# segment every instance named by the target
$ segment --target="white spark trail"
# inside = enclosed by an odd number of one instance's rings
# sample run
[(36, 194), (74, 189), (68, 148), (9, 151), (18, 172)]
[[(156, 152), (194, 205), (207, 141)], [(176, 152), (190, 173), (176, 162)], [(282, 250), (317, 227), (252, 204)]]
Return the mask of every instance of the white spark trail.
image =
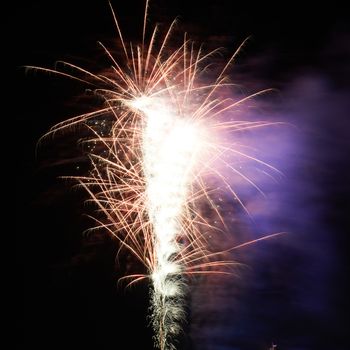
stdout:
[(181, 321), (185, 314), (181, 300), (184, 296), (183, 267), (176, 257), (182, 249), (180, 239), (183, 232), (182, 216), (186, 206), (188, 195), (189, 185), (192, 179), (191, 172), (200, 147), (199, 130), (187, 120), (183, 119), (177, 115), (159, 98), (150, 98), (144, 97), (133, 101), (133, 107), (138, 109), (145, 115), (145, 121), (142, 144), (143, 158), (142, 164), (146, 183), (146, 205), (150, 222), (153, 226), (154, 268), (151, 274), (153, 285), (152, 305), (153, 319), (153, 326), (158, 330), (157, 339), (160, 349), (176, 349), (170, 340), (181, 330)]

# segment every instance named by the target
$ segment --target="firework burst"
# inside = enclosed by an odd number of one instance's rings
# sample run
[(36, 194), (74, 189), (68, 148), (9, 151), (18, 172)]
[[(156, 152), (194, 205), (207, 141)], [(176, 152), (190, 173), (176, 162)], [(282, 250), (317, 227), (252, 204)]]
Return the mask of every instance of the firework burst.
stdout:
[[(268, 170), (277, 171), (273, 167), (249, 155), (240, 146), (231, 144), (232, 135), (244, 130), (272, 125), (268, 122), (248, 122), (224, 117), (228, 112), (232, 118), (237, 107), (265, 91), (260, 91), (243, 99), (223, 98), (232, 84), (226, 77), (226, 72), (239, 51), (240, 46), (213, 80), (207, 72), (211, 64), (211, 58), (218, 50), (205, 53), (184, 35), (183, 43), (172, 49), (170, 43), (175, 24), (175, 20), (162, 36), (156, 27), (147, 35), (146, 25), (148, 1), (147, 0), (144, 20), (142, 40), (139, 45), (127, 44), (124, 39), (114, 11), (111, 7), (124, 58), (117, 57), (101, 43), (100, 44), (111, 62), (110, 72), (103, 74), (96, 74), (70, 63), (62, 62), (63, 70), (29, 67), (69, 77), (90, 85), (95, 93), (105, 100), (102, 108), (67, 120), (54, 126), (46, 136), (77, 125), (85, 125), (91, 132), (91, 137), (84, 141), (92, 145), (88, 154), (92, 167), (88, 176), (74, 177), (86, 190), (97, 207), (94, 229), (104, 229), (119, 240), (122, 248), (129, 250), (144, 266), (148, 274), (133, 274), (124, 277), (130, 285), (145, 279), (152, 280), (152, 321), (157, 346), (163, 350), (175, 349), (175, 339), (181, 328), (181, 322), (185, 315), (184, 304), (186, 277), (194, 274), (229, 273), (236, 263), (227, 258), (227, 251), (215, 252), (211, 251), (203, 232), (210, 230), (218, 233), (225, 225), (223, 216), (215, 201), (216, 192), (208, 184), (213, 177), (246, 209), (229, 177), (220, 171), (220, 164), (242, 178), (260, 191), (256, 184), (229, 159), (255, 161)], [(205, 201), (211, 210), (221, 222), (220, 227), (213, 227), (202, 208)], [(103, 120), (105, 124), (104, 131), (94, 124), (98, 120)], [(76, 73), (67, 73), (68, 68)]]

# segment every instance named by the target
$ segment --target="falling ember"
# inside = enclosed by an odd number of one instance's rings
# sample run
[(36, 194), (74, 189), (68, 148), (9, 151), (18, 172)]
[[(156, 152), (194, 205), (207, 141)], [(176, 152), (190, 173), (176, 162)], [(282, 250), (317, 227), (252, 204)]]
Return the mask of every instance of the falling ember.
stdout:
[[(203, 233), (208, 230), (218, 233), (224, 225), (224, 219), (215, 201), (215, 191), (208, 189), (208, 179), (216, 178), (223, 188), (245, 209), (229, 176), (221, 172), (216, 165), (221, 164), (232, 173), (239, 176), (260, 191), (258, 187), (240, 167), (235, 165), (247, 161), (255, 162), (267, 172), (278, 171), (270, 165), (244, 152), (242, 147), (232, 144), (228, 141), (234, 133), (275, 124), (268, 122), (248, 122), (232, 118), (236, 107), (266, 91), (261, 91), (241, 99), (223, 98), (222, 90), (234, 86), (226, 78), (225, 73), (239, 51), (240, 46), (216, 77), (209, 83), (203, 80), (212, 56), (218, 49), (205, 54), (185, 37), (182, 45), (171, 50), (169, 42), (175, 22), (171, 24), (163, 39), (157, 44), (158, 27), (154, 29), (147, 44), (146, 37), (147, 0), (141, 45), (126, 44), (112, 8), (112, 12), (124, 53), (124, 60), (118, 60), (101, 44), (113, 67), (108, 74), (96, 74), (64, 61), (63, 66), (75, 70), (75, 75), (63, 71), (29, 67), (73, 78), (92, 86), (96, 94), (104, 98), (105, 104), (101, 109), (75, 117), (54, 126), (46, 136), (79, 124), (85, 125), (93, 135), (87, 142), (94, 144), (95, 150), (89, 152), (92, 168), (89, 176), (74, 177), (87, 191), (99, 210), (95, 218), (96, 227), (107, 231), (119, 240), (123, 248), (128, 250), (147, 268), (147, 275), (137, 274), (123, 277), (132, 283), (148, 278), (152, 283), (152, 320), (157, 346), (162, 350), (173, 350), (185, 316), (184, 305), (186, 277), (196, 274), (229, 273), (236, 263), (226, 258), (228, 251), (212, 252)], [(204, 201), (222, 223), (220, 227), (213, 227), (201, 208)], [(99, 119), (108, 120), (108, 133), (102, 132), (91, 122)], [(223, 112), (230, 113), (230, 120), (223, 117)], [(229, 250), (253, 243), (246, 242)]]

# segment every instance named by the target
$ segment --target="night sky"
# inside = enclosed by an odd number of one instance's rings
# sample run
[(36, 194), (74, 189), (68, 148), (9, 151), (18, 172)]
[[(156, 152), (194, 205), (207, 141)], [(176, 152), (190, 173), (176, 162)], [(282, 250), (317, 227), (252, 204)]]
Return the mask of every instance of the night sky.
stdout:
[[(253, 3), (224, 0), (208, 1), (204, 0), (170, 1), (153, 0), (150, 6), (150, 22), (167, 24), (178, 15), (180, 32), (187, 31), (196, 42), (207, 42), (207, 47), (224, 46), (223, 57), (227, 57), (246, 37), (251, 36), (230, 73), (249, 92), (268, 87), (276, 88), (278, 92), (261, 100), (261, 107), (254, 112), (292, 125), (263, 135), (261, 142), (266, 158), (286, 174), (277, 185), (266, 184), (267, 198), (266, 207), (247, 190), (242, 190), (247, 206), (256, 214), (253, 223), (241, 213), (237, 214), (242, 238), (255, 238), (264, 233), (287, 231), (285, 236), (246, 249), (235, 257), (247, 265), (236, 278), (193, 281), (188, 302), (188, 322), (184, 327), (184, 336), (179, 339), (179, 350), (267, 350), (274, 342), (279, 350), (346, 350), (350, 341), (346, 333), (349, 327), (348, 283), (349, 271), (349, 218), (350, 90), (349, 79), (350, 39), (349, 20), (346, 9), (332, 3), (306, 8), (304, 2)], [(37, 72), (27, 72), (22, 66), (31, 65), (53, 68), (56, 60), (64, 60), (98, 70), (103, 69), (107, 61), (96, 41), (100, 41), (112, 47), (116, 36), (108, 1), (62, 1), (17, 1), (7, 17), (10, 39), (9, 54), (11, 58), (15, 99), (11, 113), (6, 116), (12, 126), (5, 131), (13, 133), (17, 171), (15, 179), (16, 199), (15, 207), (17, 231), (16, 237), (19, 299), (17, 341), (18, 348), (65, 350), (153, 349), (152, 332), (147, 323), (149, 289), (145, 282), (125, 291), (117, 282), (134, 262), (124, 254), (116, 261), (117, 243), (105, 234), (84, 236), (82, 232), (92, 225), (83, 214), (92, 209), (84, 203), (87, 195), (59, 176), (79, 174), (86, 165), (85, 159), (71, 134), (59, 136), (53, 141), (45, 141), (37, 148), (37, 140), (55, 123), (92, 108), (84, 97), (84, 88), (78, 83)], [(111, 1), (119, 17), (125, 37), (137, 42), (142, 29), (143, 1)]]

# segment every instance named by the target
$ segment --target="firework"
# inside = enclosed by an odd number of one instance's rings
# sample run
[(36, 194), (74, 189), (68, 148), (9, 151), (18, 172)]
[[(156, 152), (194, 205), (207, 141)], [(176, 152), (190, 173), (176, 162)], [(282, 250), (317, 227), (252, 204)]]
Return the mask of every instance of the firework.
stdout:
[[(268, 122), (252, 122), (224, 118), (227, 112), (232, 117), (237, 107), (264, 91), (239, 99), (223, 98), (232, 85), (225, 75), (239, 51), (240, 46), (221, 70), (212, 79), (212, 74), (206, 75), (212, 57), (218, 50), (205, 53), (185, 36), (183, 42), (175, 48), (171, 48), (170, 39), (176, 23), (172, 23), (162, 37), (156, 26), (148, 35), (146, 25), (148, 0), (146, 6), (141, 45), (126, 44), (114, 12), (111, 8), (122, 49), (123, 57), (117, 57), (101, 43), (102, 48), (111, 61), (112, 67), (108, 73), (96, 74), (70, 63), (62, 62), (62, 70), (39, 69), (70, 77), (89, 84), (95, 93), (104, 99), (103, 108), (67, 120), (54, 126), (46, 136), (77, 125), (85, 125), (93, 135), (86, 141), (91, 145), (89, 155), (92, 167), (89, 175), (74, 178), (84, 187), (98, 208), (95, 229), (104, 229), (119, 240), (122, 248), (129, 250), (145, 267), (147, 274), (133, 274), (124, 277), (129, 285), (146, 278), (152, 282), (152, 320), (157, 346), (163, 350), (175, 349), (175, 339), (181, 328), (181, 322), (185, 315), (184, 304), (186, 277), (196, 274), (228, 273), (236, 263), (226, 258), (228, 251), (212, 252), (208, 246), (204, 232), (209, 230), (218, 233), (226, 225), (215, 200), (216, 195), (220, 189), (218, 183), (244, 207), (229, 176), (219, 170), (222, 165), (232, 173), (238, 175), (260, 191), (256, 184), (230, 160), (234, 159), (238, 165), (242, 160), (254, 161), (268, 170), (277, 171), (273, 167), (243, 152), (241, 147), (230, 142), (232, 135), (247, 129), (272, 125)], [(203, 201), (222, 223), (216, 228), (206, 218)], [(104, 124), (103, 132), (98, 122), (102, 120)], [(215, 189), (210, 184), (216, 178)], [(67, 73), (67, 67), (76, 73)]]

